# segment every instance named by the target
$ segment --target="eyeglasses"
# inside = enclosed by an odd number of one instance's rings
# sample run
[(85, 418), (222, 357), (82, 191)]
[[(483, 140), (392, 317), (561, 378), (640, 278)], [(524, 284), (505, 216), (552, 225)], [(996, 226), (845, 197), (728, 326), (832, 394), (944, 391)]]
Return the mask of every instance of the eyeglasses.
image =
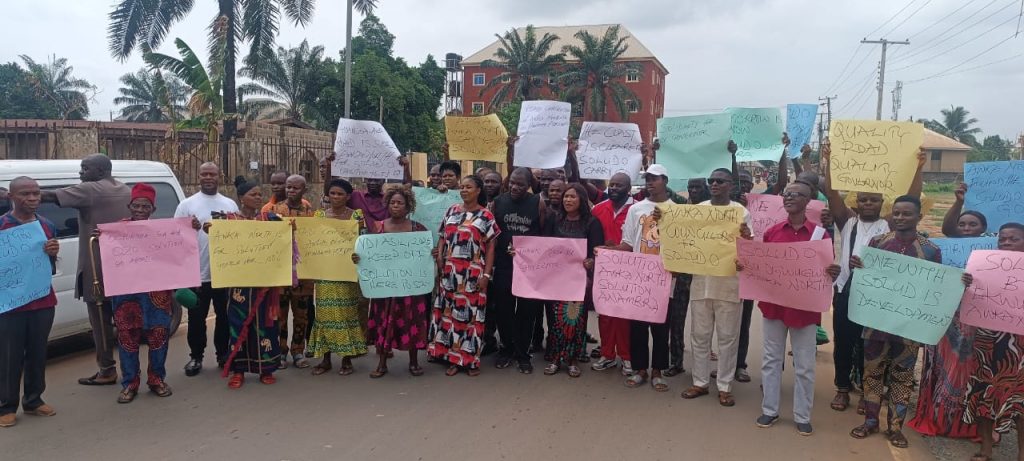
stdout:
[(781, 195), (784, 198), (789, 199), (804, 198), (808, 197), (808, 195), (798, 192), (786, 192)]
[(728, 179), (716, 178), (708, 178), (707, 182), (710, 184), (725, 184), (730, 182), (732, 181)]

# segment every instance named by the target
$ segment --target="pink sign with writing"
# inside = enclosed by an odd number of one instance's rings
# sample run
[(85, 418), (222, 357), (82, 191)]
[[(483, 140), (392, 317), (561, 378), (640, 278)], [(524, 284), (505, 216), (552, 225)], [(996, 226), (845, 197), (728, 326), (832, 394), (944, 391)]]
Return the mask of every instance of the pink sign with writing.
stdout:
[(968, 325), (1020, 335), (1024, 335), (1024, 252), (989, 250), (974, 250), (968, 260), (965, 271), (973, 276), (972, 285), (965, 290), (959, 309), (961, 322)]
[(548, 237), (534, 237), (514, 236), (513, 245), (515, 249), (512, 292), (515, 296), (534, 299), (561, 301), (583, 301), (586, 293), (587, 275), (583, 263), (586, 256), (586, 240)]
[[(788, 215), (783, 205), (783, 198), (777, 195), (759, 194), (746, 194), (747, 206), (751, 220), (751, 232), (755, 238), (762, 239), (765, 231), (774, 225), (787, 219)], [(817, 224), (821, 224), (821, 217), (822, 211), (825, 207), (825, 203), (818, 200), (811, 200), (808, 204), (806, 210), (807, 219)]]
[(737, 250), (738, 260), (744, 269), (738, 272), (739, 282), (739, 294), (742, 299), (752, 299), (791, 308), (816, 312), (827, 312), (831, 306), (833, 290), (833, 281), (825, 269), (834, 262), (832, 240), (825, 240), (785, 243), (769, 243), (753, 240), (737, 240)]
[(609, 250), (600, 250), (595, 258), (595, 269), (592, 295), (595, 309), (599, 314), (608, 316), (654, 323), (664, 323), (667, 317), (668, 302), (671, 295), (672, 279), (671, 274), (665, 270), (660, 256)]
[(196, 232), (191, 225), (191, 217), (137, 221), (127, 221), (98, 225), (101, 232), (99, 241), (102, 263), (104, 295), (109, 296), (192, 287), (200, 286), (199, 252)]

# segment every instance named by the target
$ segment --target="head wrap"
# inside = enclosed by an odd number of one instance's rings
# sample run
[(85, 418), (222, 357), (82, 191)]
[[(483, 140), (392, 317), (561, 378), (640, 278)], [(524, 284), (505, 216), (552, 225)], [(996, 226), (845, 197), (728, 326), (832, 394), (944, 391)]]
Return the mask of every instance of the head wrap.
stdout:
[(131, 193), (131, 201), (134, 201), (135, 199), (142, 198), (148, 199), (151, 204), (155, 204), (156, 191), (153, 187), (145, 183), (138, 183), (133, 186)]

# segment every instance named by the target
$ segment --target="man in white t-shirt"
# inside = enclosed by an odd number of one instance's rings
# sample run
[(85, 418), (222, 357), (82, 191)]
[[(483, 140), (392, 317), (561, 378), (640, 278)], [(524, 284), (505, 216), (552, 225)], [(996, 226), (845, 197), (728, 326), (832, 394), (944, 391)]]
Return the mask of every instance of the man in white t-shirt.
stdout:
[(201, 371), (205, 349), (207, 344), (207, 329), (206, 322), (211, 302), (216, 316), (214, 334), (214, 343), (219, 367), (227, 357), (230, 334), (226, 311), (228, 292), (226, 288), (212, 289), (211, 282), (208, 235), (201, 228), (211, 221), (213, 213), (238, 213), (238, 208), (235, 202), (219, 193), (220, 171), (217, 165), (211, 162), (200, 165), (199, 172), (200, 191), (179, 203), (174, 217), (193, 217), (193, 225), (198, 231), (198, 239), (200, 255), (201, 286), (194, 288), (198, 298), (197, 307), (188, 311), (188, 330), (187, 339), (190, 350), (190, 359), (185, 366), (186, 376), (195, 376)]

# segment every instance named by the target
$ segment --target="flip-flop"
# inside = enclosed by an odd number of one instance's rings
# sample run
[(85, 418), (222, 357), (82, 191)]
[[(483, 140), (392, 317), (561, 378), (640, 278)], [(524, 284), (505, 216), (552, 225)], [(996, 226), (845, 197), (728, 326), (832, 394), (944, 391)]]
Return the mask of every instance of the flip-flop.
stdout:
[(459, 369), (458, 367), (453, 365), (454, 366), (451, 366), (446, 370), (445, 375), (450, 377), (454, 376), (459, 373)]
[(384, 376), (388, 373), (388, 371), (387, 367), (379, 367), (370, 373), (370, 377), (376, 379), (376, 378), (380, 378)]
[(879, 432), (879, 426), (870, 426), (863, 424), (852, 429), (850, 433), (851, 437), (858, 439), (863, 439), (875, 433)]
[(424, 374), (424, 370), (421, 367), (417, 366), (410, 366), (409, 369), (409, 373), (413, 376), (421, 376)]
[(324, 374), (332, 369), (332, 365), (325, 366), (321, 363), (313, 367), (312, 371), (312, 375), (318, 376)]
[(651, 385), (654, 390), (658, 392), (665, 392), (669, 390), (669, 386), (663, 377), (659, 376), (651, 378)]
[(345, 376), (350, 375), (354, 373), (354, 367), (350, 366), (342, 366), (338, 374), (342, 376)]
[(638, 373), (637, 373), (628, 377), (625, 382), (625, 385), (630, 388), (637, 388), (641, 386), (646, 383), (647, 377)]
[(681, 393), (681, 397), (685, 399), (693, 399), (699, 397), (704, 396), (709, 394), (709, 389), (706, 387), (692, 386)]

